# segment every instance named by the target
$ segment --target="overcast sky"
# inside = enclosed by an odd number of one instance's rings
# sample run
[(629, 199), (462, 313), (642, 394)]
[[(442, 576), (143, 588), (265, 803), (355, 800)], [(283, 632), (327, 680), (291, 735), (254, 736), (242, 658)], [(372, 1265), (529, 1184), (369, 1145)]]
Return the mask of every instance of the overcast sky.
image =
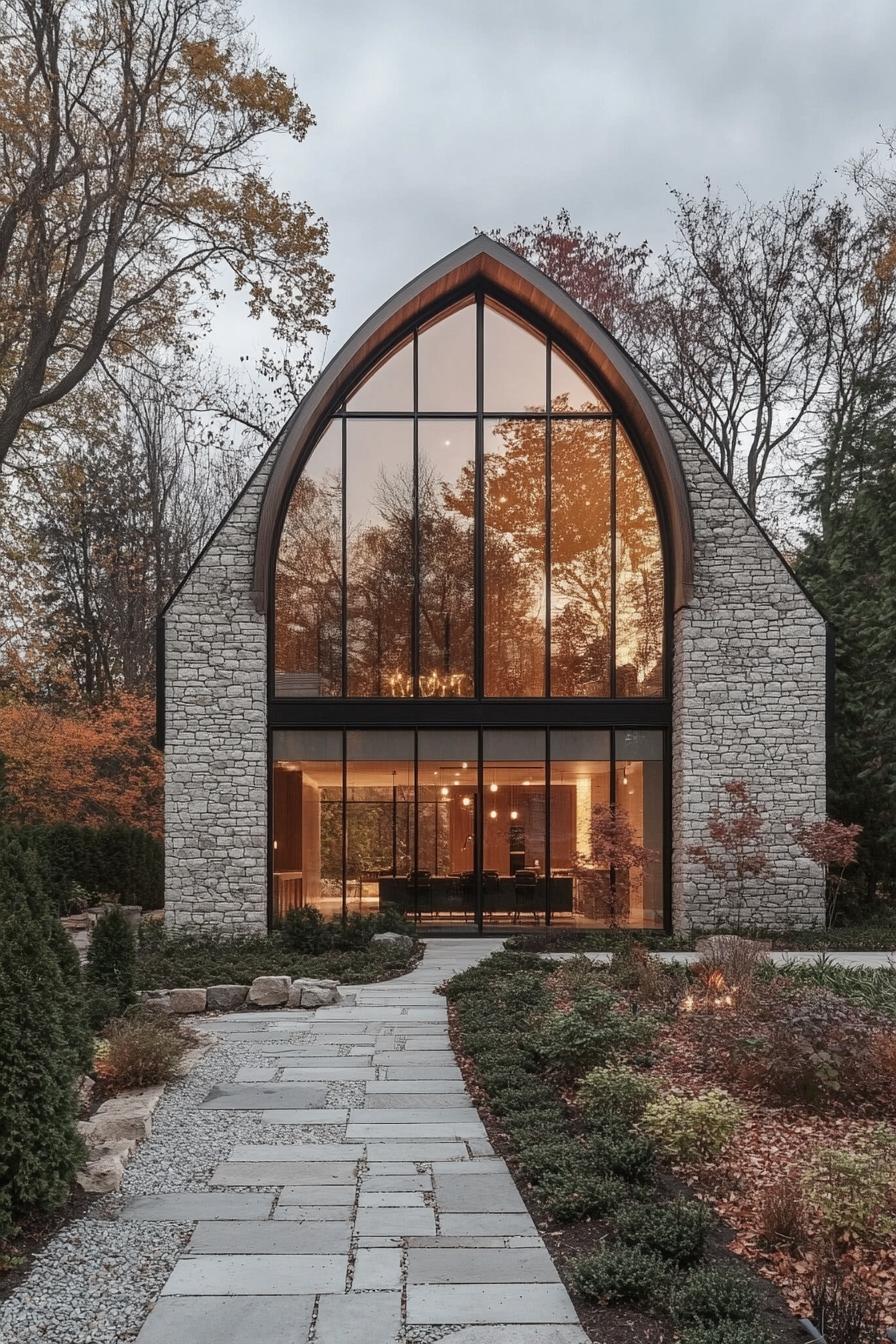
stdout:
[[(263, 0), (245, 0), (262, 48), (295, 82), (318, 120), (303, 146), (281, 139), (270, 146), (275, 183), (311, 205), (329, 224), (335, 290), (328, 358), (374, 308), (412, 277), (480, 229), (532, 222), (565, 206), (583, 226), (661, 245), (669, 235), (668, 183), (698, 192), (706, 175), (729, 197), (742, 185), (755, 198), (770, 197), (822, 174), (836, 191), (835, 169), (876, 139), (880, 126), (896, 123), (896, 3), (892, 0), (636, 0)], [(216, 322), (212, 343), (229, 360), (256, 349), (263, 336), (230, 301)]]

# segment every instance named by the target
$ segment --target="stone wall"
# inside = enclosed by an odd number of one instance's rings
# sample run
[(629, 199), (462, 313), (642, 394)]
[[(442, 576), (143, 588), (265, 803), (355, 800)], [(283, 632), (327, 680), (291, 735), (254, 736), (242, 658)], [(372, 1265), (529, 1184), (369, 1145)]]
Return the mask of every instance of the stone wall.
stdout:
[(718, 882), (687, 854), (688, 846), (706, 841), (706, 816), (728, 780), (744, 779), (765, 816), (770, 871), (749, 885), (740, 919), (770, 926), (808, 926), (824, 921), (824, 896), (822, 871), (803, 857), (787, 832), (788, 817), (825, 814), (826, 633), (823, 620), (711, 460), (668, 406), (662, 407), (683, 468), (691, 499), (695, 539), (694, 589), (691, 603), (675, 615), (673, 662), (673, 918), (676, 929), (737, 922), (738, 910), (726, 904)]
[(275, 452), (271, 451), (174, 599), (166, 615), (165, 738), (166, 923), (179, 929), (199, 925), (236, 933), (266, 929), (267, 781), (267, 738), (266, 622), (256, 611), (251, 596), (255, 533), (261, 499)]
[[(691, 495), (696, 541), (694, 600), (674, 617), (673, 904), (676, 927), (732, 922), (737, 912), (724, 908), (717, 883), (687, 856), (687, 846), (705, 839), (705, 817), (727, 779), (745, 778), (768, 819), (771, 874), (752, 888), (742, 918), (770, 924), (810, 925), (824, 917), (821, 872), (802, 858), (786, 832), (785, 819), (795, 815), (822, 816), (825, 808), (825, 634), (823, 622), (738, 499), (673, 412), (664, 407)], [(266, 628), (251, 599), (255, 528), (263, 489), (273, 461), (270, 454), (172, 603), (166, 619), (166, 921), (177, 928), (200, 924), (234, 932), (266, 927), (267, 780), (266, 743)]]

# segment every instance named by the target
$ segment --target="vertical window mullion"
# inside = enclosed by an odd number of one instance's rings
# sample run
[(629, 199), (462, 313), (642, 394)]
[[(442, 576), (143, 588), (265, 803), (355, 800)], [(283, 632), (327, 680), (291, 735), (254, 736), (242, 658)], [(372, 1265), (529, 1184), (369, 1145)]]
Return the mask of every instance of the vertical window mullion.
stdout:
[(552, 343), (550, 339), (545, 340), (546, 361), (546, 387), (545, 454), (545, 634), (544, 657), (544, 682), (543, 693), (546, 698), (551, 696), (551, 640), (552, 538), (552, 471), (551, 458), (552, 436), (551, 397), (551, 357)]
[(413, 694), (416, 698), (420, 694), (419, 677), (419, 639), (420, 627), (419, 612), (421, 595), (420, 572), (419, 479), (418, 428), (418, 337), (416, 329), (413, 336), (412, 370), (413, 392), (413, 496), (412, 501), (413, 519), (412, 523), (413, 535), (412, 541), (413, 589), (411, 620), (411, 665)]
[(342, 746), (342, 797), (341, 804), (342, 826), (342, 860), (341, 864), (342, 888), (342, 923), (347, 921), (347, 896), (348, 818), (347, 781), (348, 777), (347, 754), (347, 730), (343, 729), (341, 734)]
[(616, 673), (617, 568), (617, 521), (616, 517), (617, 503), (617, 485), (616, 478), (617, 464), (616, 441), (616, 417), (614, 416), (611, 425), (610, 500), (610, 539), (611, 573), (609, 652), (609, 686), (611, 699), (615, 699), (617, 694)]
[(549, 927), (551, 922), (552, 896), (551, 818), (552, 802), (551, 779), (551, 730), (547, 729), (544, 734), (545, 742), (545, 896), (545, 927)]
[(485, 693), (485, 625), (484, 621), (485, 603), (485, 540), (484, 521), (485, 517), (484, 450), (484, 345), (484, 296), (479, 292), (476, 299), (476, 422), (474, 452), (474, 689), (474, 696), (483, 697)]
[(341, 615), (342, 666), (341, 671), (342, 699), (346, 699), (348, 692), (348, 579), (347, 554), (347, 422), (344, 415), (341, 422), (342, 433), (341, 438), (341, 554), (342, 576)]

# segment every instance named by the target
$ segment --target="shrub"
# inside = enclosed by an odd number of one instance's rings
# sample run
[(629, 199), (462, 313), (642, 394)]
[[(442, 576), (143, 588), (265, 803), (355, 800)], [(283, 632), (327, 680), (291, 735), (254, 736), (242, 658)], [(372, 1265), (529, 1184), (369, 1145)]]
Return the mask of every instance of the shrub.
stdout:
[(63, 1202), (84, 1152), (76, 1127), (75, 1079), (79, 1070), (79, 1030), (73, 1030), (71, 986), (61, 969), (54, 929), (56, 922), (41, 888), (37, 858), (7, 834), (0, 842), (0, 1237), (11, 1231), (17, 1217), (28, 1208), (48, 1210)]
[(159, 840), (140, 828), (119, 824), (96, 828), (63, 823), (23, 826), (18, 832), (23, 842), (39, 851), (44, 867), (48, 894), (60, 912), (65, 913), (75, 904), (78, 889), (88, 894), (88, 905), (100, 895), (111, 896), (126, 904), (139, 904), (146, 910), (163, 908), (164, 866), (163, 847)]
[(758, 1208), (760, 1240), (766, 1246), (772, 1248), (783, 1246), (797, 1247), (803, 1243), (807, 1235), (807, 1223), (805, 1202), (800, 1184), (792, 1175), (785, 1175), (763, 1192)]
[(661, 1259), (630, 1246), (610, 1245), (576, 1259), (570, 1266), (572, 1282), (577, 1290), (585, 1297), (607, 1305), (620, 1304), (647, 1304), (659, 1298), (668, 1285), (668, 1270)]
[(614, 1214), (630, 1197), (630, 1190), (624, 1181), (618, 1177), (600, 1174), (577, 1167), (565, 1167), (552, 1173), (539, 1188), (539, 1197), (546, 1210), (560, 1222), (573, 1221), (586, 1217), (605, 1218)]
[(664, 1204), (631, 1202), (620, 1210), (616, 1222), (616, 1230), (620, 1240), (649, 1254), (656, 1255), (681, 1267), (693, 1265), (700, 1259), (712, 1218), (709, 1210), (695, 1199), (679, 1198)]
[(595, 1123), (602, 1124), (612, 1119), (628, 1122), (639, 1120), (647, 1105), (658, 1097), (658, 1087), (653, 1079), (623, 1064), (609, 1064), (589, 1071), (582, 1080), (578, 1090), (577, 1099), (587, 1119)]
[(291, 950), (312, 954), (316, 954), (322, 952), (332, 945), (331, 931), (319, 909), (313, 906), (306, 906), (288, 911), (280, 927), (280, 933), (285, 946)]
[(777, 988), (769, 987), (761, 1002), (754, 1029), (740, 1040), (732, 1039), (732, 1056), (746, 1082), (759, 1084), (774, 1100), (787, 1104), (802, 1103), (820, 1110), (845, 1096), (860, 1100), (875, 1099), (881, 1092), (881, 1081), (874, 1062), (878, 1036), (877, 1028), (844, 999), (818, 988), (795, 992), (782, 983)]
[(611, 1129), (603, 1133), (594, 1133), (589, 1136), (584, 1145), (585, 1160), (592, 1169), (611, 1174), (632, 1182), (648, 1182), (653, 1175), (656, 1149), (654, 1143), (642, 1134), (634, 1133), (622, 1133)]
[(847, 1149), (821, 1148), (815, 1154), (804, 1176), (804, 1190), (825, 1232), (833, 1238), (849, 1237), (865, 1242), (871, 1242), (891, 1235), (896, 1228), (891, 1207), (896, 1191), (896, 1132), (881, 1126), (866, 1140)]
[(664, 1008), (670, 1008), (680, 997), (686, 986), (686, 972), (684, 967), (675, 965), (667, 966), (650, 953), (647, 947), (636, 941), (627, 941), (614, 952), (609, 969), (609, 979), (621, 988), (632, 990), (640, 1000)]
[(722, 1089), (712, 1089), (693, 1098), (672, 1094), (649, 1104), (645, 1110), (641, 1121), (644, 1132), (653, 1139), (666, 1157), (681, 1164), (710, 1161), (718, 1157), (732, 1137), (743, 1116), (742, 1108)]
[(810, 1295), (813, 1322), (823, 1334), (827, 1344), (878, 1344), (885, 1328), (880, 1306), (857, 1280), (845, 1278), (841, 1270), (834, 1266), (826, 1266), (820, 1271), (813, 1283)]
[(689, 1271), (675, 1291), (672, 1297), (675, 1319), (683, 1323), (727, 1323), (731, 1321), (753, 1322), (757, 1312), (757, 1301), (754, 1287), (747, 1274), (738, 1268), (699, 1266)]
[(105, 1029), (98, 1072), (122, 1088), (144, 1087), (164, 1082), (176, 1075), (178, 1066), (188, 1046), (189, 1039), (179, 1024), (159, 1015), (133, 1013), (109, 1022)]
[(96, 922), (87, 956), (86, 977), (93, 994), (91, 1001), (92, 1022), (95, 1028), (102, 1026), (104, 1020), (97, 1016), (104, 1006), (114, 1002), (116, 1014), (123, 1013), (135, 1000), (136, 943), (125, 916), (118, 906), (110, 905)]
[(599, 989), (578, 1000), (569, 1012), (555, 1010), (547, 1015), (535, 1039), (535, 1049), (545, 1062), (567, 1076), (573, 1076), (588, 1069), (648, 1048), (655, 1039), (658, 1027), (656, 1020), (648, 1015), (628, 1013), (618, 1010), (612, 995)]
[(721, 1335), (718, 1327), (700, 1325), (685, 1330), (679, 1337), (679, 1344), (777, 1344), (778, 1337), (771, 1335), (761, 1324), (726, 1321)]

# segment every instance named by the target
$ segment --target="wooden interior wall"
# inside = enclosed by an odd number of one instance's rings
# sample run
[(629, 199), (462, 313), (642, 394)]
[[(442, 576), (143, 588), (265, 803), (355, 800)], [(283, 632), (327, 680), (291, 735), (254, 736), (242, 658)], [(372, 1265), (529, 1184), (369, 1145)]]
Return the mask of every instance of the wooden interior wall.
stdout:
[(275, 766), (273, 773), (272, 807), (273, 819), (273, 838), (276, 843), (274, 854), (274, 872), (297, 871), (302, 868), (302, 811), (301, 804), (302, 772)]

